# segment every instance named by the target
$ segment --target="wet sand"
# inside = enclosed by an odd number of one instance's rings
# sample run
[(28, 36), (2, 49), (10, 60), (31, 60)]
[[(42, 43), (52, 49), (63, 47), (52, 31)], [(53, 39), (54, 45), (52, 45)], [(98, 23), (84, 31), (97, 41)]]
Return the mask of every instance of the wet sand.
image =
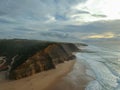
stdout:
[[(1, 79), (0, 84), (0, 90), (51, 90), (47, 88), (50, 87), (60, 80), (63, 76), (67, 75), (72, 69), (74, 65), (75, 61), (76, 60), (72, 60), (68, 62), (67, 62), (57, 65), (56, 69), (54, 69), (42, 72), (26, 78), (18, 80), (12, 81), (7, 81), (2, 79), (2, 76), (4, 75), (0, 75), (1, 76), (0, 79), (1, 77), (0, 81)], [(1, 72), (0, 74), (2, 74)]]
[(69, 74), (62, 78), (58, 81), (52, 85), (46, 90), (85, 90), (86, 87), (88, 83), (92, 80), (93, 80), (93, 77), (88, 76), (86, 73), (87, 67), (81, 62), (83, 61), (78, 60), (80, 61), (77, 60), (75, 65), (74, 65), (73, 69)]

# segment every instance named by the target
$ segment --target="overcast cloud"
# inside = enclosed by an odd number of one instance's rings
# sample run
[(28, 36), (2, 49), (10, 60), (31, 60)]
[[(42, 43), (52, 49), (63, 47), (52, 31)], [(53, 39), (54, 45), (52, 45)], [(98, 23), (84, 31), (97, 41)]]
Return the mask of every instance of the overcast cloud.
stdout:
[(120, 1), (118, 0), (68, 0), (0, 0), (0, 38), (21, 38), (32, 39), (47, 40), (58, 41), (56, 40), (63, 41), (79, 41), (84, 39), (105, 38), (119, 38), (120, 34), (120, 8)]

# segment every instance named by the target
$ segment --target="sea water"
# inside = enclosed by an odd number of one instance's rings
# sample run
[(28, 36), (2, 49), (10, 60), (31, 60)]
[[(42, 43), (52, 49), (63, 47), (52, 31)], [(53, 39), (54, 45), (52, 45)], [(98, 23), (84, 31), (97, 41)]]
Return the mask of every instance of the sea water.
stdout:
[[(89, 68), (90, 69), (86, 70), (86, 73), (94, 78), (94, 80), (90, 81), (86, 87), (85, 90), (120, 90), (120, 44), (116, 42), (119, 42), (117, 41), (115, 42), (99, 42), (94, 44), (91, 44), (87, 47), (85, 49), (86, 52), (82, 53), (81, 52), (76, 54), (77, 58), (81, 59), (85, 64), (87, 66), (89, 66)], [(90, 52), (91, 50), (91, 54)]]

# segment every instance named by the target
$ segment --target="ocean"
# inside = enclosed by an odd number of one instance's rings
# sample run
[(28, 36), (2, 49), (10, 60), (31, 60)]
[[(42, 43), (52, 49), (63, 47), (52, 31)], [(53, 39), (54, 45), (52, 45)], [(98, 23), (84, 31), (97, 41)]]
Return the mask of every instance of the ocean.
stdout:
[(104, 42), (100, 41), (102, 42), (93, 42), (87, 45), (89, 46), (86, 47), (82, 49), (86, 51), (85, 52), (81, 52), (76, 54), (76, 55), (78, 59), (78, 60), (82, 60), (82, 62), (86, 65), (88, 69), (86, 70), (86, 74), (94, 78), (94, 80), (90, 81), (86, 87), (85, 90), (120, 90), (120, 42), (118, 41), (102, 41)]

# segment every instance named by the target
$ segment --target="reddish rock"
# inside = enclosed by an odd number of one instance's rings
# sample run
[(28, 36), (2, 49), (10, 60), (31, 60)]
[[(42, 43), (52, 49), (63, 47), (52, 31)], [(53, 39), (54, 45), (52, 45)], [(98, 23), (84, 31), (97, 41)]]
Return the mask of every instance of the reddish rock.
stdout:
[(30, 76), (36, 73), (38, 73), (42, 71), (51, 70), (49, 69), (54, 69), (56, 64), (63, 63), (65, 61), (70, 60), (75, 58), (75, 57), (72, 53), (77, 51), (79, 49), (73, 44), (62, 44), (64, 43), (57, 44), (53, 44), (55, 43), (48, 45), (47, 47), (42, 50), (41, 50), (30, 57), (23, 63), (14, 69), (10, 71), (9, 78), (12, 79), (19, 79)]

